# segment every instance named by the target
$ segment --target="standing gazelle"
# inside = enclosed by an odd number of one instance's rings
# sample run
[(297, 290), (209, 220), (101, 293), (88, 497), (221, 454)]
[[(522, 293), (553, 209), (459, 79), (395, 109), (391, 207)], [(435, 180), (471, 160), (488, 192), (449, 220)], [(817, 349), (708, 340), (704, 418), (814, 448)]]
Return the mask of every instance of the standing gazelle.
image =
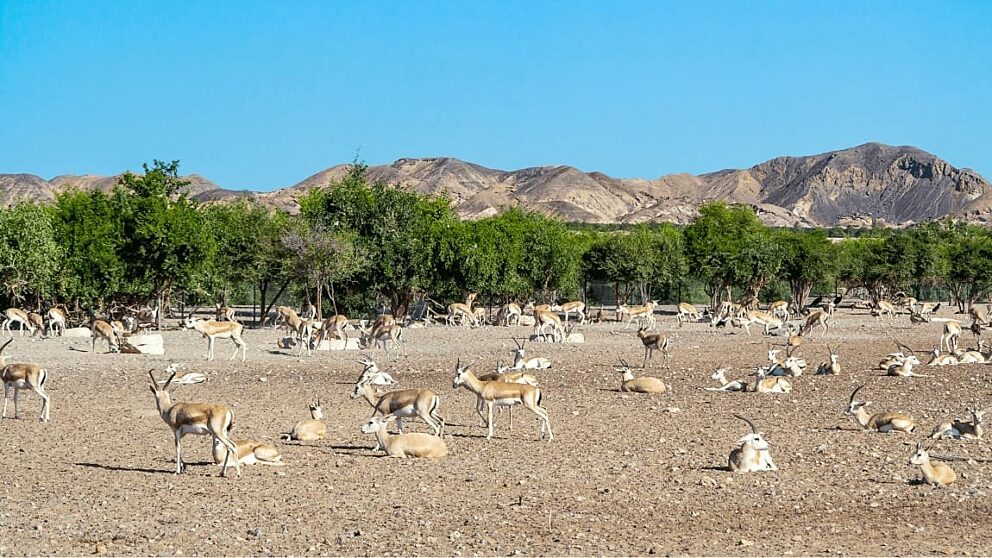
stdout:
[(18, 308), (8, 308), (4, 313), (2, 328), (5, 330), (12, 336), (11, 324), (15, 322), (19, 323), (20, 334), (23, 336), (25, 327), (27, 327), (30, 334), (34, 335), (35, 328), (25, 311)]
[(183, 464), (181, 454), (181, 439), (185, 434), (204, 435), (211, 435), (215, 444), (218, 440), (228, 449), (219, 476), (224, 476), (230, 459), (234, 458), (237, 477), (241, 475), (237, 447), (228, 434), (234, 419), (233, 411), (228, 405), (222, 404), (181, 402), (173, 404), (168, 390), (176, 374), (175, 370), (161, 388), (154, 376), (153, 370), (148, 370), (151, 381), (150, 388), (156, 399), (156, 405), (162, 419), (172, 430), (175, 438), (176, 458), (176, 474), (182, 474)]
[(668, 337), (660, 333), (649, 334), (646, 327), (642, 327), (638, 329), (637, 335), (644, 347), (644, 359), (642, 363), (642, 368), (645, 368), (647, 363), (653, 356), (653, 352), (657, 350), (662, 352), (665, 358), (670, 358), (669, 350), (670, 341)]
[(231, 339), (237, 347), (229, 360), (234, 360), (240, 348), (242, 355), (242, 362), (244, 362), (246, 357), (246, 344), (241, 337), (243, 326), (240, 322), (219, 322), (211, 320), (205, 320), (189, 317), (183, 321), (183, 326), (187, 329), (194, 329), (199, 332), (208, 339), (208, 349), (207, 360), (213, 360), (214, 356), (214, 347), (216, 338), (225, 339)]
[(536, 414), (542, 422), (540, 438), (544, 438), (546, 429), (548, 441), (553, 440), (553, 435), (547, 410), (540, 405), (542, 398), (542, 392), (537, 388), (528, 384), (510, 383), (496, 381), (484, 382), (478, 379), (471, 370), (471, 365), (461, 367), (459, 358), (456, 364), (456, 374), (452, 384), (454, 388), (463, 386), (485, 402), (488, 409), (488, 416), (487, 420), (488, 430), (487, 440), (492, 438), (494, 432), (493, 417), (494, 406), (511, 406), (522, 404)]
[(580, 301), (573, 301), (551, 307), (553, 311), (560, 311), (564, 313), (565, 320), (565, 324), (567, 327), (569, 320), (569, 315), (573, 312), (577, 314), (580, 324), (585, 324), (586, 320), (585, 311), (586, 306), (584, 302)]
[(47, 371), (36, 364), (17, 363), (7, 365), (2, 354), (3, 350), (14, 340), (10, 339), (0, 349), (0, 380), (3, 384), (4, 390), (4, 396), (3, 409), (0, 418), (6, 418), (9, 388), (14, 388), (14, 419), (18, 418), (19, 411), (18, 407), (19, 391), (23, 389), (30, 389), (39, 395), (43, 401), (42, 410), (40, 420), (46, 423), (50, 418), (50, 399), (44, 389), (48, 375)]

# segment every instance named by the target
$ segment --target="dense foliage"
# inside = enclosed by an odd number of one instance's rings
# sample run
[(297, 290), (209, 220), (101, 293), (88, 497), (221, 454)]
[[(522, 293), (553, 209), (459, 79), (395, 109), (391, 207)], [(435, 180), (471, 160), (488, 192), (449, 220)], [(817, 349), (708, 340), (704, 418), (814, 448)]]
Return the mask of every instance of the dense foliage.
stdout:
[(476, 291), (483, 305), (514, 301), (558, 301), (583, 297), (595, 304), (649, 300), (737, 300), (747, 303), (779, 297), (804, 302), (811, 294), (832, 292), (839, 287), (857, 288), (866, 299), (879, 300), (902, 290), (919, 297), (943, 293), (963, 309), (992, 293), (992, 233), (985, 228), (952, 222), (930, 223), (908, 230), (868, 230), (838, 240), (823, 230), (773, 229), (763, 225), (750, 207), (711, 203), (700, 208), (700, 216), (688, 227), (660, 224), (614, 227), (570, 226), (553, 218), (515, 208), (474, 222), (458, 220), (447, 199), (426, 196), (368, 180), (365, 166), (355, 164), (342, 179), (302, 195), (299, 215), (292, 215), (245, 200), (220, 204), (199, 203), (188, 197), (176, 163), (155, 162), (140, 174), (126, 173), (112, 192), (68, 190), (49, 205), (22, 203), (0, 211), (0, 295), (9, 304), (38, 308), (57, 302), (75, 309), (101, 310), (114, 303), (157, 302), (167, 305), (178, 292), (193, 304), (258, 302), (264, 311), (288, 294), (313, 301), (323, 311), (368, 315), (381, 305), (402, 313), (416, 300), (444, 304)]

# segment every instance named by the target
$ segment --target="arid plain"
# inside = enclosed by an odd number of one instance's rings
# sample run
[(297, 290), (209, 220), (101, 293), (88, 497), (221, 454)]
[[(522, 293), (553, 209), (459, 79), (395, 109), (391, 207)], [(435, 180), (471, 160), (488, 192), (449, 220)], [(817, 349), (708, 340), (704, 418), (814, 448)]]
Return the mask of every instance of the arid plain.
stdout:
[[(449, 456), (439, 461), (388, 459), (370, 451), (375, 440), (358, 429), (371, 412), (365, 401), (348, 397), (360, 372), (358, 352), (318, 352), (307, 358), (277, 348), (273, 330), (247, 330), (248, 361), (226, 361), (234, 346), (219, 340), (217, 361), (205, 362), (206, 341), (193, 331), (165, 331), (166, 356), (90, 354), (88, 339), (17, 337), (6, 352), (9, 362), (38, 361), (50, 371), (51, 423), (39, 423), (40, 400), (22, 391), (20, 419), (0, 422), (2, 485), (0, 503), (0, 555), (45, 554), (278, 555), (547, 555), (990, 554), (992, 537), (987, 529), (992, 489), (992, 462), (954, 461), (958, 482), (940, 490), (918, 483), (920, 469), (907, 463), (913, 448), (942, 419), (965, 416), (965, 407), (992, 406), (992, 365), (919, 368), (926, 378), (887, 378), (873, 366), (900, 340), (918, 350), (930, 350), (938, 341), (940, 324), (911, 326), (907, 317), (877, 322), (863, 310), (840, 309), (825, 340), (815, 331), (797, 353), (811, 364), (789, 395), (705, 392), (714, 369), (728, 366), (730, 378), (741, 378), (766, 360), (767, 344), (784, 338), (716, 330), (701, 322), (676, 328), (674, 315), (659, 315), (659, 329), (675, 334), (671, 359), (656, 358), (642, 374), (662, 377), (674, 390), (661, 396), (620, 393), (614, 366), (619, 355), (639, 365), (643, 351), (633, 329), (613, 333), (615, 323), (583, 326), (586, 343), (563, 345), (528, 343), (528, 354), (552, 359), (553, 369), (538, 372), (556, 436), (552, 442), (538, 440), (538, 421), (525, 409), (516, 408), (512, 435), (504, 414), (497, 419), (497, 438), (487, 441), (474, 413), (474, 395), (452, 386), (456, 359), (477, 362), (477, 370), (490, 371), (497, 357), (510, 359), (513, 337), (529, 334), (529, 328), (432, 327), (406, 330), (408, 355), (376, 353), (378, 363), (405, 387), (430, 387), (440, 394)], [(146, 371), (161, 373), (172, 359), (209, 376), (207, 384), (180, 387), (174, 400), (224, 402), (235, 408), (235, 437), (276, 442), (285, 458), (286, 467), (245, 467), (241, 478), (218, 478), (206, 436), (183, 440), (188, 472), (174, 476), (173, 436), (156, 412)], [(852, 390), (863, 381), (872, 409), (910, 412), (920, 425), (914, 435), (866, 433), (842, 414)], [(729, 450), (748, 428), (731, 413), (748, 415), (767, 435), (779, 471), (739, 475), (725, 471)], [(280, 441), (317, 396), (324, 403), (328, 439), (307, 445)], [(938, 441), (936, 453), (984, 459), (992, 458), (986, 441)], [(811, 371), (827, 356), (827, 342), (840, 353), (842, 375), (814, 376)], [(409, 430), (427, 432), (424, 424), (414, 420)], [(967, 333), (962, 344), (975, 345)]]

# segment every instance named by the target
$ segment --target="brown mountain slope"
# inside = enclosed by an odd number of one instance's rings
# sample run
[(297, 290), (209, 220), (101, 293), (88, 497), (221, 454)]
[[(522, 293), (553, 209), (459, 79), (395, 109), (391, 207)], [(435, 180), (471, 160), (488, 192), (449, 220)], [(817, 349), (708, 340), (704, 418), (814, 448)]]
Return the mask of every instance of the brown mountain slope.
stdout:
[[(655, 179), (616, 179), (597, 172), (587, 173), (568, 166), (543, 166), (511, 171), (495, 170), (451, 158), (400, 159), (391, 164), (369, 167), (369, 177), (420, 193), (449, 196), (461, 217), (477, 218), (495, 214), (501, 207), (520, 206), (558, 216), (566, 220), (601, 223), (666, 221), (684, 223), (692, 220), (700, 203), (716, 200), (752, 205), (766, 223), (778, 226), (882, 225), (901, 226), (951, 215), (981, 222), (992, 222), (992, 186), (975, 172), (957, 168), (931, 154), (912, 147), (897, 147), (873, 143), (814, 156), (776, 158), (744, 170), (726, 170), (700, 175), (674, 174)], [(225, 190), (199, 175), (190, 175), (192, 195), (204, 201), (220, 201), (237, 197), (252, 197), (264, 204), (295, 212), (299, 196), (311, 188), (322, 186), (343, 178), (349, 166), (339, 164), (311, 176), (293, 186), (267, 193)], [(68, 187), (111, 189), (118, 177), (62, 176), (47, 181), (32, 175), (0, 175), (4, 204), (18, 198), (46, 200)]]

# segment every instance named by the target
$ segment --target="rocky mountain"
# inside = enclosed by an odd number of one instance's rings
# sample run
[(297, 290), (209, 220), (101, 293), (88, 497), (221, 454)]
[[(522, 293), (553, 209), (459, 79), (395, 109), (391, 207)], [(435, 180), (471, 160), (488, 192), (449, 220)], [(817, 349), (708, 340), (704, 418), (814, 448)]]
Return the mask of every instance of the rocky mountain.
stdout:
[[(747, 169), (719, 171), (702, 175), (674, 174), (652, 179), (618, 179), (596, 172), (584, 172), (569, 166), (544, 166), (511, 171), (496, 170), (451, 158), (401, 159), (389, 165), (374, 166), (369, 169), (370, 178), (426, 194), (449, 196), (461, 217), (479, 218), (494, 214), (504, 207), (519, 206), (555, 215), (569, 221), (600, 223), (632, 223), (662, 221), (685, 223), (692, 220), (700, 203), (716, 200), (752, 205), (766, 223), (778, 226), (901, 226), (952, 215), (979, 222), (992, 222), (992, 185), (974, 171), (957, 168), (931, 154), (915, 148), (870, 144), (813, 156), (776, 158)], [(201, 176), (190, 175), (192, 195), (204, 201), (221, 201), (235, 197), (252, 197), (264, 204), (294, 211), (300, 194), (340, 179), (347, 171), (347, 165), (337, 165), (313, 175), (291, 187), (264, 193), (225, 190)], [(69, 187), (110, 189), (117, 177), (81, 176), (60, 176), (47, 181), (34, 175), (0, 175), (4, 204), (19, 198), (46, 200)]]

